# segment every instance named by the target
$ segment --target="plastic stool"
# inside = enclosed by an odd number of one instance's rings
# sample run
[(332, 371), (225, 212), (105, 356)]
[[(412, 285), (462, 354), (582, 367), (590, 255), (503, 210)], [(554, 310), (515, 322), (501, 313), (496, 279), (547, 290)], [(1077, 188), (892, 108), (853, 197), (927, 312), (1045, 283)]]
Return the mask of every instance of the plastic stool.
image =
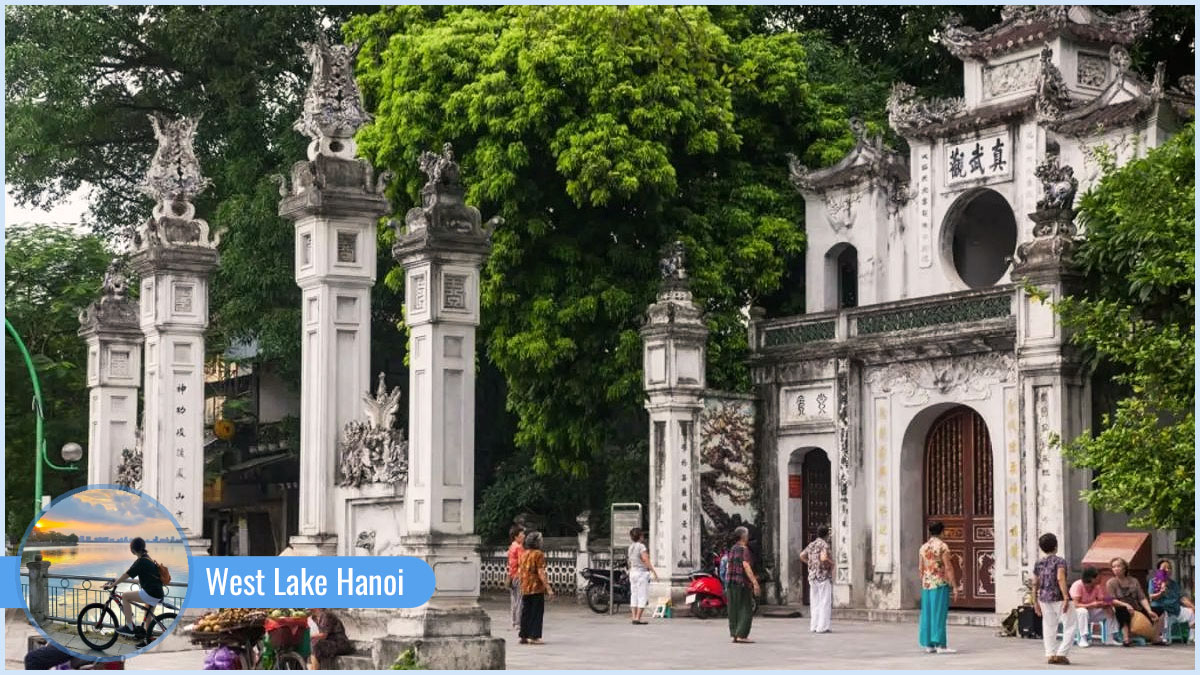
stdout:
[(651, 618), (670, 618), (670, 609), (669, 611), (670, 604), (668, 598), (663, 598), (658, 601), (655, 607)]

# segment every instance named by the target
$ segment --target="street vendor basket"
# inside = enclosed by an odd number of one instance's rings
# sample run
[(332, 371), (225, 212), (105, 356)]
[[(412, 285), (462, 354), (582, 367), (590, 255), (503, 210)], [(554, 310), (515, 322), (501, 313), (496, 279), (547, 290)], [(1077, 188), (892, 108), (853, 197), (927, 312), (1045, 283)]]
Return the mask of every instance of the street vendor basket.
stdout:
[(278, 618), (268, 618), (264, 625), (267, 636), (267, 642), (276, 649), (298, 649), (307, 643), (308, 618), (304, 617), (297, 618), (291, 617), (282, 617)]

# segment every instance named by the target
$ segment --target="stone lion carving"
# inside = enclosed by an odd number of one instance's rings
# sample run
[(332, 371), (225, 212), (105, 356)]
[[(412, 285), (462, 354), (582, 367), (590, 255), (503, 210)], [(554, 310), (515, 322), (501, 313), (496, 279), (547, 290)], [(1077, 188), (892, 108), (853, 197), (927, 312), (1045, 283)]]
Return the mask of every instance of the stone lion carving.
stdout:
[(1038, 210), (1059, 209), (1072, 209), (1078, 188), (1078, 181), (1071, 166), (1060, 166), (1057, 157), (1050, 157), (1035, 168), (1035, 175), (1041, 182), (1043, 197), (1037, 203)]

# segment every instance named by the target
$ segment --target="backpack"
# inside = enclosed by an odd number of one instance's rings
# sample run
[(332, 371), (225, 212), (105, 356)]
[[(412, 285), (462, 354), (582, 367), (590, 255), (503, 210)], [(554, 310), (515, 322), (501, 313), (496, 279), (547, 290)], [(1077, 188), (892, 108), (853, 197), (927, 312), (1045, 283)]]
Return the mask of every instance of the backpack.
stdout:
[(164, 565), (156, 561), (150, 560), (156, 565), (162, 585), (168, 585), (171, 581), (171, 576), (168, 568)]
[(727, 551), (721, 556), (718, 569), (718, 576), (723, 585), (728, 585), (728, 568), (731, 551)]

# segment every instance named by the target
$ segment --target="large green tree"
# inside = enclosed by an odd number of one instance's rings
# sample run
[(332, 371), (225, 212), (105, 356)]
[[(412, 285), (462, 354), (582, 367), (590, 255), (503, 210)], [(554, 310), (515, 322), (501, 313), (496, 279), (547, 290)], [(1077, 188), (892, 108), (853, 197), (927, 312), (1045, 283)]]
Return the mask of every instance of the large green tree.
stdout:
[[(98, 296), (103, 274), (112, 256), (98, 237), (80, 234), (67, 228), (50, 226), (8, 226), (5, 233), (5, 315), (23, 339), (32, 356), (42, 389), (47, 447), (53, 462), (62, 465), (57, 449), (69, 441), (87, 445), (86, 344), (77, 336), (79, 312)], [(5, 491), (6, 533), (15, 542), (24, 534), (33, 516), (33, 476), (35, 464), (35, 417), (32, 406), (33, 388), (25, 363), (15, 342), (5, 335)], [(46, 468), (44, 494), (55, 495), (86, 484), (86, 471), (63, 473)]]
[(293, 383), (299, 379), (299, 291), (292, 278), (292, 225), (275, 214), (279, 196), (269, 178), (302, 157), (307, 140), (291, 129), (310, 72), (301, 43), (314, 39), (322, 20), (329, 36), (336, 39), (340, 21), (357, 8), (341, 6), (23, 6), (6, 8), (6, 179), (18, 202), (47, 207), (82, 187), (88, 190), (88, 222), (95, 231), (111, 240), (123, 240), (149, 213), (150, 202), (136, 190), (156, 146), (147, 113), (202, 115), (196, 151), (204, 171), (214, 184), (198, 201), (198, 213), (226, 232), (212, 289), (213, 344), (219, 346), (234, 338), (258, 338), (264, 365), (281, 369)]
[(1169, 142), (1118, 169), (1108, 160), (1104, 177), (1080, 201), (1079, 218), (1087, 233), (1075, 257), (1086, 276), (1086, 288), (1058, 305), (1065, 322), (1074, 332), (1073, 339), (1097, 365), (1114, 374), (1120, 393), (1113, 410), (1103, 414), (1099, 429), (1067, 444), (1068, 454), (1078, 466), (1097, 470), (1098, 476), (1086, 497), (1095, 507), (1131, 514), (1133, 526), (1177, 530), (1184, 545), (1194, 540), (1195, 522), (1195, 334), (1195, 180), (1194, 125), (1190, 125)]
[(483, 285), (487, 354), (505, 376), (519, 444), (532, 450), (536, 468), (582, 477), (615, 446), (627, 448), (642, 438), (639, 325), (658, 287), (657, 259), (664, 244), (678, 238), (686, 244), (694, 291), (709, 313), (709, 381), (717, 387), (745, 387), (743, 307), (779, 287), (787, 263), (803, 246), (801, 203), (787, 182), (785, 152), (799, 152), (812, 164), (828, 163), (849, 150), (848, 109), (880, 108), (886, 87), (859, 82), (843, 54), (821, 40), (794, 33), (763, 35), (741, 30), (748, 23), (731, 9), (599, 7), (389, 8), (349, 22), (348, 37), (361, 43), (359, 77), (377, 121), (360, 134), (360, 149), (378, 165), (398, 171), (395, 202), (415, 201), (422, 180), (414, 161), (421, 151), (454, 142), (472, 203), (507, 220), (496, 234)]

